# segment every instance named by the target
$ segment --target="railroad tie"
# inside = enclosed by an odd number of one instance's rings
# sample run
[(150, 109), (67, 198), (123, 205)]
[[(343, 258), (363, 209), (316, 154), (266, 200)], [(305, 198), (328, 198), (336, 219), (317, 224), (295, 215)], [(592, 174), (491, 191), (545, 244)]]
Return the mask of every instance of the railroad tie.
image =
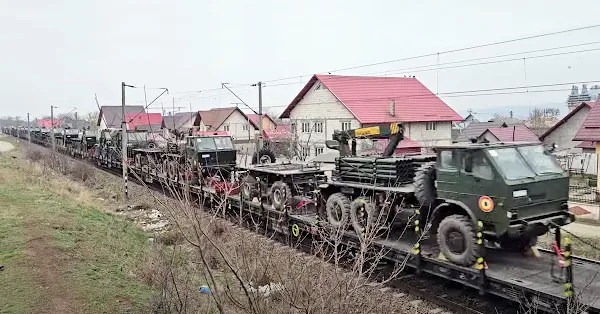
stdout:
[(394, 293), (393, 296), (397, 298), (403, 298), (407, 295), (404, 293)]
[(431, 310), (430, 309), (429, 314), (439, 314), (444, 310), (441, 308), (436, 308)]
[(410, 301), (409, 304), (416, 307), (417, 306), (419, 306), (422, 302), (422, 300), (416, 299), (417, 300)]

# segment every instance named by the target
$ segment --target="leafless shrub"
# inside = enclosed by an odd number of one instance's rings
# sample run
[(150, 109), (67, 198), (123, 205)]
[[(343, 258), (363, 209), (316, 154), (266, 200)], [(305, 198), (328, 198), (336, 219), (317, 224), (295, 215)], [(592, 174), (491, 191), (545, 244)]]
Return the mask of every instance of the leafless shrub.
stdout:
[(42, 151), (38, 148), (32, 146), (28, 146), (25, 150), (25, 155), (26, 159), (32, 162), (38, 162), (44, 158), (44, 155)]
[(95, 169), (94, 169), (88, 165), (81, 163), (74, 163), (71, 168), (71, 170), (70, 175), (77, 180), (79, 180), (85, 183), (90, 181), (94, 179), (95, 177)]
[[(161, 289), (161, 295), (155, 306), (156, 312), (173, 311), (184, 313), (211, 309), (218, 313), (347, 313), (349, 308), (362, 312), (399, 312), (411, 308), (408, 304), (390, 299), (389, 294), (381, 292), (375, 288), (396, 277), (406, 264), (400, 262), (393, 271), (393, 275), (376, 285), (369, 284), (373, 278), (378, 262), (389, 252), (373, 249), (371, 245), (376, 237), (381, 235), (381, 224), (385, 221), (383, 215), (371, 221), (363, 242), (358, 248), (344, 248), (340, 237), (346, 229), (323, 231), (323, 240), (313, 242), (313, 256), (302, 254), (292, 248), (275, 246), (266, 240), (273, 234), (261, 228), (261, 222), (245, 218), (256, 231), (264, 230), (262, 236), (237, 228), (216, 218), (217, 213), (221, 216), (234, 214), (229, 210), (228, 194), (236, 192), (235, 186), (222, 188), (223, 195), (206, 194), (196, 196), (189, 185), (185, 184), (183, 192), (176, 188), (176, 184), (166, 180), (162, 182), (164, 191), (173, 196), (175, 200), (166, 198), (149, 190), (145, 193), (152, 195), (160, 211), (170, 219), (185, 240), (183, 245), (174, 246), (186, 254), (189, 263), (175, 263), (177, 257), (162, 255), (160, 262), (155, 262), (152, 266), (161, 265), (153, 282)], [(207, 214), (194, 206), (203, 197), (203, 201), (212, 201)], [(199, 287), (206, 285), (213, 293), (205, 296), (198, 291)], [(354, 256), (347, 261), (350, 254)]]

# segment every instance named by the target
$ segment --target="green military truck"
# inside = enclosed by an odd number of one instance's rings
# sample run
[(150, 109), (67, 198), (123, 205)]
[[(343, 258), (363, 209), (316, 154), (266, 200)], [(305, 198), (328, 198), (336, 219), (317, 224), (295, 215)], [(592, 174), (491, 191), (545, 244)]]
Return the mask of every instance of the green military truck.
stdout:
[[(537, 237), (547, 232), (551, 228), (568, 224), (574, 220), (574, 216), (568, 211), (568, 176), (555, 159), (540, 143), (472, 143), (454, 144), (435, 147), (433, 155), (416, 155), (392, 156), (394, 149), (403, 138), (403, 128), (399, 123), (344, 131), (335, 131), (333, 140), (326, 143), (329, 148), (339, 150), (341, 155), (336, 160), (336, 169), (327, 183), (322, 185), (321, 191), (326, 201), (324, 217), (331, 225), (338, 226), (350, 223), (359, 235), (375, 228), (389, 230), (397, 227), (402, 217), (413, 217), (417, 210), (427, 221), (425, 231), (436, 236), (439, 249), (446, 259), (460, 265), (471, 266), (480, 255), (481, 245), (477, 245), (479, 231), (488, 243), (500, 245), (505, 250), (527, 250), (536, 243)], [(363, 138), (376, 139), (389, 139), (389, 144), (382, 154), (377, 156), (356, 156), (355, 142)], [(348, 141), (354, 142), (351, 150)]]

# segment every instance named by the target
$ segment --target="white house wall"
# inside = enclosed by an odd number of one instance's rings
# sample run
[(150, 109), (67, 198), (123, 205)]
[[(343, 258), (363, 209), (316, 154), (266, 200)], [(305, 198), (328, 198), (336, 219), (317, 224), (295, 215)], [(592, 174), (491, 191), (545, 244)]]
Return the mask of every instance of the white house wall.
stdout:
[(582, 151), (580, 148), (574, 148), (582, 141), (572, 141), (576, 134), (583, 124), (590, 110), (590, 107), (583, 107), (576, 114), (571, 117), (564, 123), (544, 138), (543, 145), (550, 147), (555, 142), (558, 146), (559, 151), (566, 150), (571, 153), (578, 153)]
[[(246, 140), (253, 139), (255, 135), (255, 131), (254, 127), (250, 126), (247, 119), (240, 112), (236, 110), (228, 117), (225, 121), (217, 130), (221, 131), (228, 131), (236, 140)], [(244, 126), (248, 127), (244, 130)]]
[(440, 122), (435, 122), (435, 130), (427, 130), (427, 122), (415, 122), (405, 123), (405, 136), (422, 144), (424, 148), (432, 147), (436, 145), (447, 145), (452, 143), (452, 122), (448, 121), (442, 121)]
[[(334, 130), (342, 130), (342, 123), (350, 123), (350, 129), (359, 128), (360, 124), (341, 102), (327, 89), (315, 89), (321, 83), (317, 81), (305, 95), (290, 113), (290, 120), (295, 126), (295, 135), (302, 146), (310, 146), (310, 156), (315, 156), (315, 147), (324, 148), (324, 152), (329, 151), (325, 146), (325, 141), (331, 139)], [(316, 122), (323, 122), (323, 132), (315, 132), (314, 127)], [(311, 132), (302, 133), (302, 123), (309, 123)]]

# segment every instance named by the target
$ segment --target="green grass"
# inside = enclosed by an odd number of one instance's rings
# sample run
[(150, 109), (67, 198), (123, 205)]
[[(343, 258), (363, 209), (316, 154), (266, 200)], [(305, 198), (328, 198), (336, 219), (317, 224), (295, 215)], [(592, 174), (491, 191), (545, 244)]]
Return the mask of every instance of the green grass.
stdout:
[(35, 175), (28, 172), (22, 161), (6, 155), (0, 156), (0, 263), (6, 267), (0, 274), (0, 313), (31, 313), (52, 297), (51, 293), (39, 288), (39, 266), (44, 257), (39, 254), (27, 254), (29, 239), (40, 239), (51, 246), (45, 253), (51, 252), (50, 261), (60, 261), (60, 265), (50, 269), (56, 269), (61, 286), (67, 286), (72, 297), (70, 301), (79, 302), (86, 311), (92, 313), (134, 313), (147, 312), (146, 305), (153, 293), (152, 289), (133, 276), (138, 266), (143, 263), (149, 250), (147, 237), (143, 231), (119, 217), (105, 213), (91, 206), (80, 203), (71, 198), (58, 194), (51, 181), (41, 185), (30, 177)]

